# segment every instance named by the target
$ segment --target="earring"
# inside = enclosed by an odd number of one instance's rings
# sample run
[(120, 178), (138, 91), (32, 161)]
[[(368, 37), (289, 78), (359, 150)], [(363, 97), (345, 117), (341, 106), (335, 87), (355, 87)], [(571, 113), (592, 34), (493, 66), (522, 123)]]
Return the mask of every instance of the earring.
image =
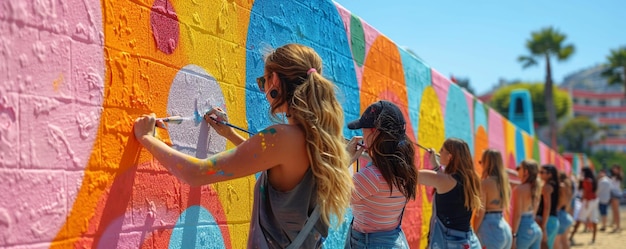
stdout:
[(278, 95), (278, 91), (274, 89), (275, 90), (271, 90), (270, 92), (270, 96), (273, 98), (276, 98)]

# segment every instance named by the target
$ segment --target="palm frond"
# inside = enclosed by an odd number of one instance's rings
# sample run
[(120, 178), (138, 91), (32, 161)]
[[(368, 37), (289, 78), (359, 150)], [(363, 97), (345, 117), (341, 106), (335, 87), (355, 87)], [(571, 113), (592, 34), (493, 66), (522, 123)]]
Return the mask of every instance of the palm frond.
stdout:
[(519, 56), (517, 60), (517, 61), (521, 63), (523, 68), (525, 69), (529, 67), (534, 66), (538, 64), (535, 58), (534, 58), (530, 56)]

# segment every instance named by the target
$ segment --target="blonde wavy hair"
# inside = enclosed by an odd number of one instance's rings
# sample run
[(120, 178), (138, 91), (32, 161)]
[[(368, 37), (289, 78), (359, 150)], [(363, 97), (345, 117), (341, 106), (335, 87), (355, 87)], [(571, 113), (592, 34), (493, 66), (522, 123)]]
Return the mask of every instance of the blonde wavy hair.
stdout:
[(275, 90), (279, 91), (271, 105), (271, 114), (276, 118), (277, 109), (287, 104), (286, 116), (295, 120), (304, 129), (310, 166), (315, 177), (317, 189), (317, 202), (321, 209), (321, 218), (326, 224), (330, 224), (330, 215), (334, 214), (337, 218), (340, 225), (343, 221), (343, 216), (350, 204), (351, 195), (354, 186), (349, 168), (349, 158), (343, 136), (344, 117), (343, 110), (336, 97), (335, 85), (330, 81), (322, 76), (322, 61), (320, 57), (312, 48), (298, 44), (287, 44), (266, 55), (265, 60), (265, 70), (270, 76), (274, 72), (279, 76), (281, 87)]
[(452, 156), (449, 163), (446, 165), (444, 173), (452, 175), (452, 174), (457, 174), (460, 176), (464, 194), (464, 205), (466, 209), (477, 210), (482, 207), (480, 196), (480, 179), (475, 171), (471, 153), (468, 144), (463, 140), (455, 138), (449, 138), (444, 142), (443, 146)]
[(488, 149), (483, 152), (481, 159), (481, 163), (485, 168), (482, 173), (482, 178), (484, 179), (491, 176), (496, 178), (496, 182), (502, 203), (502, 207), (506, 210), (509, 208), (511, 192), (508, 175), (504, 167), (502, 158), (501, 153), (497, 150), (492, 149)]
[(539, 200), (541, 192), (541, 185), (540, 181), (538, 177), (539, 171), (539, 166), (537, 162), (531, 159), (524, 159), (520, 164), (521, 168), (526, 170), (527, 174), (526, 179), (520, 179), (522, 182), (522, 184), (526, 183), (530, 184), (531, 188), (531, 199), (533, 208), (536, 200)]

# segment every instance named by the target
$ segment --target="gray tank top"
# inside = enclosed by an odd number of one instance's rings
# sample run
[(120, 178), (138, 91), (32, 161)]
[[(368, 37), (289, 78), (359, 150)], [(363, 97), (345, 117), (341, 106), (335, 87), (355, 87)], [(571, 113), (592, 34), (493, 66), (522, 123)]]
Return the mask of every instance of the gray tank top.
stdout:
[[(248, 241), (248, 248), (270, 249), (287, 247), (296, 237), (305, 224), (308, 217), (313, 211), (317, 204), (316, 185), (315, 178), (310, 167), (299, 184), (291, 190), (287, 192), (283, 192), (276, 190), (270, 185), (268, 180), (267, 171), (264, 171), (258, 179), (255, 187), (255, 191), (252, 216)], [(300, 248), (321, 248), (323, 240), (328, 236), (328, 227), (320, 217)]]

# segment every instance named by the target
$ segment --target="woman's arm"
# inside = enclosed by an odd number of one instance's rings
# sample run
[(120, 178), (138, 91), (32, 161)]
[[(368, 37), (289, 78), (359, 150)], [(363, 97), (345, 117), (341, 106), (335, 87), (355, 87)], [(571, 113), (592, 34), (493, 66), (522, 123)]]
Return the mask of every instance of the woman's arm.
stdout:
[(241, 143), (234, 149), (222, 152), (205, 159), (199, 159), (185, 154), (174, 149), (152, 136), (155, 120), (154, 116), (145, 116), (137, 120), (135, 124), (135, 134), (140, 143), (165, 167), (173, 174), (191, 185), (204, 185), (233, 179), (245, 176), (277, 166), (286, 155), (297, 154), (299, 146), (293, 146), (303, 138), (298, 139), (298, 134), (294, 134), (293, 130), (287, 128), (283, 125), (276, 125), (260, 132), (249, 139)]
[(431, 170), (421, 169), (423, 170), (419, 170), (418, 177), (418, 184), (420, 184), (434, 187), (437, 191), (437, 193), (445, 193), (453, 189), (456, 184), (456, 180), (449, 175), (444, 173)]
[(541, 227), (545, 238), (547, 233), (547, 225), (549, 217), (549, 214), (551, 206), (552, 205), (550, 196), (553, 190), (552, 186), (546, 183), (542, 189), (543, 207), (542, 218), (542, 222)]
[(513, 204), (512, 207), (512, 224), (511, 229), (513, 236), (513, 248), (516, 248), (516, 244), (517, 234), (518, 232), (521, 219), (522, 209), (522, 202), (521, 197), (522, 197), (524, 192), (521, 188), (522, 184), (518, 186), (513, 189), (512, 194), (511, 200)]
[(490, 186), (491, 186), (490, 182), (488, 179), (484, 179), (481, 183), (480, 188), (480, 194), (481, 204), (482, 202), (481, 208), (475, 211), (474, 222), (474, 231), (478, 231), (482, 222), (483, 221), (487, 206), (487, 196), (486, 189)]

